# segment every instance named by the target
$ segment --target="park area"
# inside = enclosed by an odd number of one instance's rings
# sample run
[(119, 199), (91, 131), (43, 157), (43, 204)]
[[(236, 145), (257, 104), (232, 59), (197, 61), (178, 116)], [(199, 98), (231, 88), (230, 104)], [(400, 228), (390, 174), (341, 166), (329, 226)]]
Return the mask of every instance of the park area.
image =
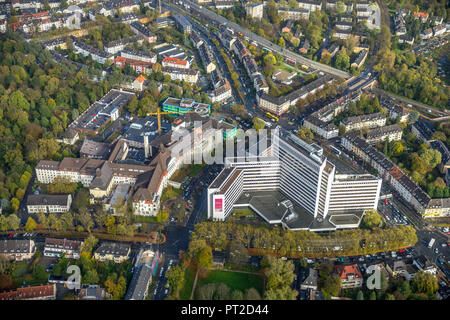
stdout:
[(202, 290), (208, 285), (214, 284), (215, 285), (223, 284), (230, 289), (229, 293), (235, 291), (239, 291), (245, 294), (250, 289), (256, 289), (259, 295), (263, 297), (263, 291), (264, 281), (263, 276), (255, 273), (251, 273), (228, 270), (209, 270), (206, 276), (198, 276), (197, 282), (195, 284), (195, 271), (192, 267), (188, 267), (185, 271), (185, 284), (183, 289), (180, 293), (180, 299), (185, 300), (190, 299), (191, 294), (194, 284), (195, 286), (194, 291), (194, 300), (201, 300)]

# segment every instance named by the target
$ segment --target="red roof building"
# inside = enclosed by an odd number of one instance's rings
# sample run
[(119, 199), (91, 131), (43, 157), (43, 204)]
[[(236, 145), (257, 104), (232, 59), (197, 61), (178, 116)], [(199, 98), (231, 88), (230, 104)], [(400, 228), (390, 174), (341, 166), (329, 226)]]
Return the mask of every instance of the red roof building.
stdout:
[(126, 64), (133, 68), (133, 70), (137, 72), (137, 73), (141, 73), (150, 74), (152, 69), (153, 63), (142, 61), (131, 59), (126, 58), (119, 56), (114, 59), (114, 65), (118, 67), (124, 68)]
[(15, 290), (3, 292), (0, 292), (0, 300), (52, 300), (56, 299), (56, 284), (48, 284), (46, 285), (41, 285), (33, 286), (18, 288)]
[(165, 67), (170, 67), (181, 68), (185, 69), (189, 68), (188, 62), (189, 61), (180, 59), (173, 57), (165, 57), (162, 61), (162, 66)]
[(337, 265), (334, 269), (335, 271), (341, 279), (341, 286), (343, 289), (350, 288), (357, 288), (362, 286), (363, 282), (363, 277), (357, 265), (353, 264), (354, 265)]

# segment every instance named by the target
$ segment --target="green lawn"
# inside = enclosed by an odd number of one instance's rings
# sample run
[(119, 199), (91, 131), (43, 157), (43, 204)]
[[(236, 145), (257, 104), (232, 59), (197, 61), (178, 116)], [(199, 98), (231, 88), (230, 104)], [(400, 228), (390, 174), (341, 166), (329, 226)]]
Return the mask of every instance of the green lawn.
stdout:
[(282, 63), (281, 63), (279, 67), (278, 65), (279, 69), (281, 69), (285, 71), (291, 73), (294, 71), (297, 71), (293, 69), (294, 68), (289, 67)]
[(198, 279), (197, 284), (197, 289), (203, 285), (211, 283), (224, 283), (233, 290), (239, 290), (245, 293), (245, 290), (254, 287), (262, 296), (263, 286), (263, 279), (261, 276), (254, 274), (216, 270), (212, 270), (206, 279)]
[(165, 202), (166, 200), (179, 197), (181, 195), (182, 191), (181, 189), (177, 189), (172, 187), (167, 187), (162, 193), (161, 198), (161, 202)]
[(180, 299), (183, 300), (189, 300), (195, 278), (195, 269), (191, 267), (188, 267), (185, 271), (185, 283), (183, 288), (180, 293)]

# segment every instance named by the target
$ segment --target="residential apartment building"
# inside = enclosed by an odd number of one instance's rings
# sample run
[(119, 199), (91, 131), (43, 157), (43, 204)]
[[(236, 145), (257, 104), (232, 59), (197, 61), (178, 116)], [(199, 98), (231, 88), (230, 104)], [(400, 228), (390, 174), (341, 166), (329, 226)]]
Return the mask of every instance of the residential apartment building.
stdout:
[(104, 47), (105, 51), (111, 54), (115, 54), (125, 49), (126, 46), (132, 44), (136, 43), (141, 44), (144, 40), (144, 38), (140, 35), (130, 37), (121, 39), (109, 42)]
[(296, 2), (298, 2), (298, 6), (301, 10), (302, 9), (314, 12), (315, 11), (320, 11), (322, 8), (322, 1), (308, 0), (300, 0)]
[(199, 46), (198, 51), (204, 68), (206, 72), (206, 73), (210, 73), (217, 68), (214, 62), (215, 61), (212, 53), (205, 43), (203, 43), (203, 44)]
[(381, 127), (376, 128), (367, 133), (366, 138), (366, 142), (370, 144), (375, 144), (386, 140), (389, 141), (397, 141), (401, 140), (402, 136), (402, 130), (400, 126), (396, 124), (395, 124), (393, 125), (392, 125)]
[(289, 107), (296, 104), (299, 99), (305, 99), (309, 94), (313, 94), (324, 87), (324, 86), (333, 82), (334, 78), (329, 75), (325, 75), (302, 87), (284, 96), (276, 97), (271, 96), (267, 93), (263, 92), (258, 93), (257, 98), (258, 106), (262, 109), (266, 110), (275, 114), (280, 115), (288, 111)]
[(374, 114), (355, 116), (347, 117), (341, 120), (340, 124), (344, 126), (346, 131), (347, 132), (355, 130), (360, 130), (366, 128), (372, 128), (384, 126), (386, 123), (386, 116), (381, 113), (374, 113)]
[(163, 67), (162, 70), (163, 74), (171, 76), (171, 80), (178, 80), (187, 82), (192, 83), (197, 83), (199, 75), (199, 70), (191, 69), (178, 68), (168, 67)]
[(116, 263), (121, 263), (128, 260), (131, 252), (131, 247), (129, 244), (113, 242), (102, 242), (102, 244), (95, 250), (94, 254), (94, 258), (101, 261), (113, 261)]
[(341, 145), (346, 149), (352, 152), (379, 172), (378, 175), (391, 185), (402, 197), (406, 202), (411, 204), (415, 209), (425, 217), (425, 211), (430, 201), (430, 197), (405, 174), (390, 160), (383, 154), (376, 149), (361, 138), (358, 133), (346, 133), (341, 140)]
[(156, 42), (157, 38), (155, 34), (150, 31), (145, 25), (140, 22), (137, 21), (130, 24), (130, 26), (131, 30), (136, 34), (142, 36), (148, 43), (152, 43)]
[(353, 265), (336, 265), (334, 268), (335, 273), (340, 277), (341, 281), (341, 288), (344, 289), (350, 289), (362, 287), (363, 281), (363, 277), (358, 267), (359, 266), (355, 264)]
[(309, 129), (313, 132), (326, 139), (329, 139), (337, 137), (339, 133), (339, 130), (337, 126), (333, 124), (329, 124), (321, 120), (315, 116), (312, 115), (304, 119), (303, 126)]
[(364, 63), (365, 62), (368, 55), (368, 50), (364, 49), (360, 51), (354, 61), (352, 62), (351, 67), (356, 68), (360, 68)]
[(300, 19), (308, 20), (309, 18), (310, 10), (302, 9), (296, 9), (280, 7), (279, 9), (278, 7), (278, 14), (284, 18), (282, 19), (288, 20), (286, 19), (293, 20), (302, 20)]
[(263, 15), (264, 4), (262, 3), (258, 3), (254, 4), (249, 4), (245, 6), (247, 16), (248, 16), (255, 19), (262, 19)]
[(31, 259), (34, 255), (36, 251), (35, 244), (33, 240), (12, 240), (6, 239), (4, 240), (0, 240), (0, 257), (1, 257), (9, 261), (15, 261), (13, 260), (20, 261), (27, 260)]
[(161, 63), (162, 67), (180, 68), (183, 69), (189, 69), (190, 65), (188, 61), (186, 60), (179, 59), (174, 57), (164, 57)]
[(184, 34), (188, 34), (191, 33), (192, 29), (192, 26), (188, 19), (187, 20), (186, 16), (180, 14), (176, 14), (172, 16), (175, 22), (176, 27), (180, 32)]
[(105, 51), (102, 51), (88, 45), (82, 41), (78, 39), (73, 36), (71, 36), (72, 41), (74, 50), (77, 53), (79, 53), (86, 57), (87, 56), (91, 56), (93, 60), (101, 64), (105, 64), (108, 60), (112, 60), (113, 59), (113, 55)]
[(56, 300), (56, 284), (46, 284), (44, 285), (40, 285), (23, 287), (13, 290), (4, 292), (0, 292), (0, 300)]
[(65, 239), (47, 238), (45, 240), (44, 250), (43, 254), (47, 257), (59, 257), (63, 254), (70, 259), (79, 259), (81, 246), (83, 242)]

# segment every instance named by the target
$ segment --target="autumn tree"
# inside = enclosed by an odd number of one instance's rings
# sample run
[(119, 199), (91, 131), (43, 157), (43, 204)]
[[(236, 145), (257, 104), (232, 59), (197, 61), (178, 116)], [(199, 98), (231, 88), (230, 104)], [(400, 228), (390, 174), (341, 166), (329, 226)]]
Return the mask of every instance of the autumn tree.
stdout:
[(35, 230), (35, 229), (37, 226), (37, 224), (35, 220), (31, 217), (29, 217), (26, 223), (25, 228), (27, 232), (31, 232), (31, 231)]

